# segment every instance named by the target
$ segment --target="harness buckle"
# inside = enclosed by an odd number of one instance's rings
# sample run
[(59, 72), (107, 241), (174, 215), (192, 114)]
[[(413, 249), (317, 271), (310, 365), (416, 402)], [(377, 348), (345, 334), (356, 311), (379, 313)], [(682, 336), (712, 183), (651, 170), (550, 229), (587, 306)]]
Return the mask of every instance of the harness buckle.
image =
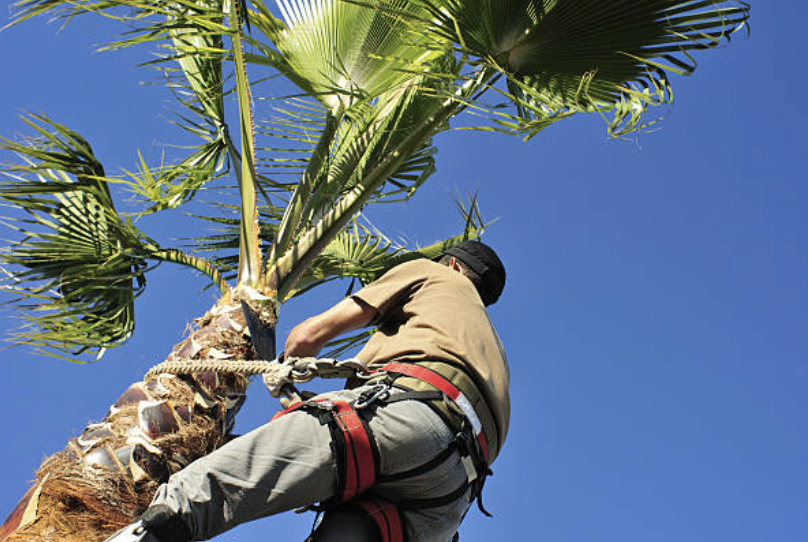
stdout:
[(461, 455), (461, 461), (465, 469), (468, 481), (470, 483), (477, 479), (477, 470), (475, 466), (474, 461), (470, 455)]
[(470, 483), (477, 479), (479, 476), (477, 461), (475, 461), (473, 445), (470, 441), (470, 435), (468, 430), (464, 428), (456, 434), (455, 441), (457, 445), (457, 449), (467, 476), (468, 482)]

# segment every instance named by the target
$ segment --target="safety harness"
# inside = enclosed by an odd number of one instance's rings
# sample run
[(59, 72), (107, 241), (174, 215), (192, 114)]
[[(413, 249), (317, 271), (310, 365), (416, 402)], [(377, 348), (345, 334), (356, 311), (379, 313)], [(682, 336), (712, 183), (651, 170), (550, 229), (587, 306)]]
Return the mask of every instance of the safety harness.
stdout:
[[(301, 408), (319, 417), (321, 423), (329, 425), (337, 461), (339, 487), (337, 496), (322, 505), (321, 510), (350, 501), (351, 505), (364, 510), (379, 528), (383, 542), (404, 542), (405, 536), (400, 511), (443, 506), (460, 498), (471, 488), (472, 499), (476, 499), (481, 510), (488, 515), (481, 503), (481, 493), (485, 478), (491, 473), (489, 466), (496, 451), (497, 440), (493, 418), (481, 394), (463, 371), (441, 363), (407, 363), (393, 362), (384, 366), (375, 378), (369, 382), (370, 388), (352, 403), (343, 400), (318, 398), (298, 403), (276, 414), (272, 420)], [(454, 441), (441, 453), (426, 463), (408, 471), (383, 476), (378, 473), (379, 453), (367, 422), (360, 411), (377, 401), (392, 402), (410, 399), (425, 401), (457, 435)], [(449, 494), (438, 498), (412, 500), (393, 503), (372, 494), (362, 494), (378, 483), (404, 479), (427, 472), (441, 464), (455, 451), (459, 453), (467, 474), (467, 481)], [(390, 395), (391, 386), (404, 391)]]

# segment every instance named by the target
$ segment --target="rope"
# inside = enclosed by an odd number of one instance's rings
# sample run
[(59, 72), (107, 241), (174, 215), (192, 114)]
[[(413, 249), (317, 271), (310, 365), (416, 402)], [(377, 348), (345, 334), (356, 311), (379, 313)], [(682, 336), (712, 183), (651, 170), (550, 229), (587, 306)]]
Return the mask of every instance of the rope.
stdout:
[(189, 374), (203, 372), (236, 373), (251, 375), (263, 375), (263, 381), (271, 395), (276, 398), (289, 392), (288, 386), (298, 383), (305, 383), (317, 377), (324, 378), (352, 378), (369, 379), (377, 374), (368, 370), (360, 360), (353, 358), (341, 361), (329, 358), (301, 357), (302, 358), (290, 357), (281, 362), (260, 360), (256, 361), (209, 359), (198, 360), (184, 359), (166, 361), (152, 367), (146, 374), (147, 378), (162, 374)]
[(227, 360), (211, 359), (198, 360), (184, 359), (175, 360), (166, 361), (154, 366), (147, 372), (146, 377), (151, 377), (161, 374), (169, 373), (172, 374), (189, 374), (203, 372), (238, 373), (252, 375), (271, 373), (276, 370), (271, 366), (278, 364), (266, 361)]

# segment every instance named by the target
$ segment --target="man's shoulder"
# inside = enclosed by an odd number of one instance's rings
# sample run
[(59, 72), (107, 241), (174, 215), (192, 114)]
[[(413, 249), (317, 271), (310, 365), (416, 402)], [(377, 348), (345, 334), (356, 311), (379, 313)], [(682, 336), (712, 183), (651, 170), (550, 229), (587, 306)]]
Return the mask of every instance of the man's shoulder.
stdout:
[(387, 273), (395, 272), (398, 273), (411, 273), (430, 274), (440, 272), (444, 266), (442, 266), (436, 262), (425, 258), (416, 258), (397, 265), (389, 270)]

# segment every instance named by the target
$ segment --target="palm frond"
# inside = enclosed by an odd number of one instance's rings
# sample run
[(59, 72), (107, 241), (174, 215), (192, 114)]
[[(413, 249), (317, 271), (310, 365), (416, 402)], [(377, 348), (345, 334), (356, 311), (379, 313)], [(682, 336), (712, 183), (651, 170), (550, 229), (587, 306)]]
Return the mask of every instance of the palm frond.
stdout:
[(456, 199), (457, 208), (463, 219), (462, 233), (423, 247), (414, 246), (410, 243), (393, 241), (369, 222), (361, 214), (326, 247), (301, 278), (290, 297), (299, 295), (322, 283), (338, 278), (347, 278), (358, 280), (365, 285), (377, 279), (394, 267), (409, 260), (421, 258), (435, 259), (453, 245), (461, 241), (479, 238), (489, 224), (483, 220), (478, 207), (476, 194), (470, 194), (466, 203)]
[(174, 3), (163, 8), (158, 18), (150, 25), (141, 27), (122, 43), (136, 42), (144, 35), (159, 41), (164, 52), (158, 60), (147, 63), (163, 72), (166, 84), (179, 105), (185, 109), (186, 113), (177, 113), (171, 122), (202, 142), (197, 145), (189, 145), (180, 150), (190, 154), (176, 162), (167, 164), (164, 156), (159, 167), (149, 168), (142, 159), (137, 177), (137, 192), (151, 202), (150, 212), (177, 207), (191, 200), (205, 184), (223, 177), (230, 172), (232, 163), (238, 161), (238, 155), (232, 156), (233, 144), (225, 117), (224, 97), (230, 92), (225, 88), (223, 63), (226, 54), (222, 36), (231, 32), (224, 22), (221, 0), (200, 0), (192, 3)]
[(146, 257), (153, 245), (130, 221), (125, 221), (116, 213), (103, 168), (87, 142), (78, 134), (40, 115), (25, 120), (41, 134), (21, 144), (5, 140), (0, 147), (21, 156), (22, 163), (5, 165), (6, 182), (0, 183), (0, 197), (6, 208), (2, 223), (14, 232), (17, 240), (0, 249), (0, 259), (6, 276), (0, 288), (11, 295), (14, 301), (24, 309), (24, 325), (13, 338), (15, 342), (71, 355), (100, 354), (107, 348), (118, 345), (131, 335), (134, 328), (134, 299), (143, 291), (148, 264)]
[[(294, 246), (277, 259), (269, 259), (267, 274), (272, 288), (283, 299), (306, 268), (350, 220), (409, 159), (427, 145), (432, 136), (444, 126), (454, 110), (422, 90), (420, 82), (413, 82), (410, 86), (393, 92), (384, 100), (380, 99), (377, 104), (359, 104), (370, 110), (369, 116), (363, 116), (361, 121), (367, 129), (346, 140), (342, 146), (346, 160), (333, 156), (323, 164), (325, 175), (320, 174), (315, 177), (322, 180), (313, 187), (301, 226), (308, 229), (301, 229)], [(331, 152), (337, 156), (339, 150)]]
[(23, 325), (11, 338), (15, 343), (28, 345), (49, 355), (98, 358), (107, 349), (121, 344), (133, 333), (135, 325), (134, 300), (146, 287), (146, 273), (159, 261), (168, 261), (191, 267), (207, 275), (223, 290), (228, 288), (217, 271), (209, 262), (174, 249), (164, 249), (116, 211), (109, 186), (119, 180), (108, 178), (88, 142), (77, 133), (43, 116), (33, 115), (24, 120), (40, 134), (19, 143), (3, 139), (0, 149), (14, 153), (20, 162), (4, 164), (5, 181), (0, 183), (0, 203), (4, 209), (0, 221), (11, 233), (12, 240), (0, 249), (0, 291), (6, 292), (22, 313)]
[(157, 31), (151, 24), (177, 13), (178, 9), (193, 9), (198, 6), (218, 1), (221, 6), (222, 0), (150, 0), (18, 0), (12, 4), (13, 19), (9, 25), (17, 24), (38, 16), (49, 15), (52, 19), (61, 20), (66, 24), (76, 16), (88, 14), (96, 14), (128, 24), (130, 40), (124, 40), (117, 44), (122, 47), (150, 41), (153, 32)]
[(191, 200), (206, 183), (224, 176), (231, 166), (227, 159), (229, 134), (225, 118), (224, 98), (228, 91), (224, 88), (223, 61), (227, 53), (222, 37), (231, 33), (224, 21), (223, 0), (24, 0), (15, 4), (15, 24), (37, 15), (48, 14), (67, 22), (75, 16), (92, 13), (115, 19), (124, 24), (126, 29), (117, 40), (101, 48), (109, 50), (145, 44), (158, 44), (161, 52), (157, 60), (142, 63), (157, 68), (163, 73), (165, 83), (178, 103), (185, 111), (177, 115), (171, 122), (202, 142), (181, 147), (168, 158), (163, 153), (158, 166), (148, 166), (142, 156), (137, 171), (129, 172), (134, 193), (149, 202), (149, 207), (143, 213), (175, 208)]
[(285, 23), (277, 19), (259, 3), (259, 13), (254, 18), (257, 28), (274, 45), (275, 49), (258, 45), (263, 54), (263, 62), (272, 66), (298, 84), (307, 94), (315, 96), (332, 109), (340, 104), (347, 107), (357, 101), (377, 96), (401, 85), (423, 69), (440, 51), (429, 36), (420, 31), (420, 19), (414, 16), (402, 17), (390, 14), (418, 8), (407, 0), (370, 0), (364, 4), (335, 0), (277, 0)]
[(176, 13), (167, 16), (157, 28), (170, 37), (170, 45), (165, 45), (170, 52), (166, 59), (176, 60), (179, 64), (198, 105), (207, 119), (218, 128), (225, 126), (224, 90), (223, 86), (222, 63), (225, 53), (223, 35), (230, 32), (225, 24), (221, 0), (198, 0), (192, 5), (175, 4)]
[[(209, 254), (208, 260), (226, 280), (236, 280), (239, 257), (240, 223), (240, 211), (239, 206), (216, 202), (210, 205), (217, 211), (205, 215), (193, 214), (189, 216), (207, 224), (206, 232), (191, 238), (180, 239), (193, 254)], [(269, 247), (276, 236), (277, 227), (283, 212), (281, 208), (265, 205), (259, 205), (259, 237), (263, 246)]]
[(259, 171), (267, 177), (276, 178), (288, 176), (294, 178), (285, 184), (289, 193), (293, 192), (295, 183), (305, 172), (321, 133), (324, 129), (328, 120), (329, 110), (317, 101), (311, 99), (297, 98), (277, 98), (266, 102), (270, 115), (257, 121), (256, 131), (269, 143), (257, 149), (261, 151), (257, 164)]
[[(446, 111), (444, 100), (436, 96), (437, 92), (431, 79), (411, 79), (409, 86), (382, 94), (376, 101), (355, 104), (339, 128), (330, 151), (330, 157), (312, 190), (312, 194), (307, 207), (307, 222), (313, 223), (331, 209), (337, 200), (366, 183), (366, 177), (387, 159), (396, 156), (396, 166), (387, 172), (387, 177), (370, 191), (365, 203), (391, 201), (410, 198), (435, 170), (435, 149), (432, 145), (432, 137), (449, 126), (442, 116)], [(403, 150), (402, 144), (414, 133), (423, 131), (423, 137), (416, 147)], [(432, 125), (428, 130), (423, 130), (426, 125)]]
[(531, 136), (556, 120), (575, 112), (610, 112), (609, 132), (616, 136), (643, 129), (657, 120), (648, 109), (672, 101), (670, 74), (688, 75), (697, 68), (692, 52), (717, 47), (729, 41), (733, 33), (745, 27), (750, 11), (748, 4), (740, 1), (708, 0), (609, 0), (413, 0), (430, 13), (436, 23), (429, 30), (455, 43), (459, 50), (506, 75), (507, 91), (499, 90), (516, 108), (516, 113), (500, 118), (502, 128), (519, 130)]
[(167, 163), (164, 152), (158, 165), (152, 166), (148, 165), (143, 155), (139, 153), (138, 169), (134, 171), (123, 170), (131, 180), (127, 183), (134, 194), (150, 205), (139, 213), (143, 215), (169, 209), (174, 209), (192, 200), (205, 185), (227, 174), (229, 170), (227, 159), (227, 143), (218, 139), (191, 149), (193, 153), (176, 163)]

